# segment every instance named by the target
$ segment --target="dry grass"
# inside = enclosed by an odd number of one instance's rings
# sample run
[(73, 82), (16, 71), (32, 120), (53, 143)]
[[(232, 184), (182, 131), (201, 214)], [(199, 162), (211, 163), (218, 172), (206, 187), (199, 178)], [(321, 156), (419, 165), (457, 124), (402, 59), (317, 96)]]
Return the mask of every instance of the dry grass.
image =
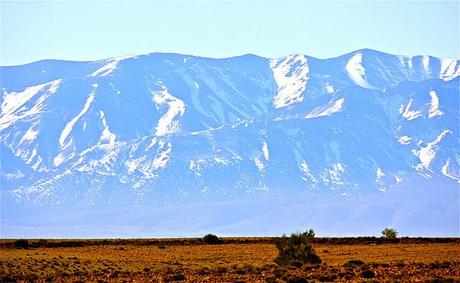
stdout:
[(203, 245), (192, 241), (187, 244), (166, 241), (143, 245), (134, 242), (85, 245), (78, 247), (43, 247), (20, 249), (4, 244), (0, 249), (0, 282), (31, 281), (100, 282), (104, 281), (117, 282), (133, 280), (140, 282), (188, 281), (193, 282), (303, 282), (318, 281), (357, 282), (377, 280), (379, 282), (396, 282), (440, 280), (452, 279), (452, 282), (460, 282), (460, 244), (456, 241), (444, 243), (411, 243), (373, 244), (315, 244), (315, 249), (323, 261), (323, 265), (281, 268), (272, 262), (277, 255), (276, 246), (268, 242), (254, 239), (244, 243), (230, 243), (219, 245)]

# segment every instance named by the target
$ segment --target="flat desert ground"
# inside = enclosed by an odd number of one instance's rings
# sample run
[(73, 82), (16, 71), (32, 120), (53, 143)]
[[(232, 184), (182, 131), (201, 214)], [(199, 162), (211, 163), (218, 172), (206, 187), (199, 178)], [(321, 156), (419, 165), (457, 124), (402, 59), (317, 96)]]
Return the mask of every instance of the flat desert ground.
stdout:
[(28, 240), (28, 247), (19, 246), (16, 240), (0, 240), (0, 282), (7, 282), (460, 282), (460, 239), (420, 238), (402, 238), (392, 242), (370, 237), (368, 238), (316, 238), (312, 243), (323, 263), (316, 265), (290, 266), (279, 266), (274, 261), (278, 253), (272, 238), (222, 238), (221, 244), (207, 244), (200, 239), (65, 240)]

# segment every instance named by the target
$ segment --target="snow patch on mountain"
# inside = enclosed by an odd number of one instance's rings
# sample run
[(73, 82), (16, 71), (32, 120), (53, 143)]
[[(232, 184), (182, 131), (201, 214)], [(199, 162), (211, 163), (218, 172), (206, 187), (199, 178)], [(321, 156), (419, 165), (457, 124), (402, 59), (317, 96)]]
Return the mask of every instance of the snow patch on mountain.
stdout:
[(442, 174), (445, 176), (454, 180), (458, 183), (460, 183), (460, 174), (458, 171), (454, 170), (449, 170), (450, 162), (450, 161), (451, 160), (447, 159), (441, 170)]
[(108, 75), (117, 69), (119, 63), (124, 60), (126, 59), (136, 57), (134, 56), (120, 56), (122, 57), (117, 57), (109, 59), (103, 62), (107, 63), (102, 67), (95, 71), (88, 76), (92, 77), (99, 77), (97, 76), (103, 77)]
[(304, 160), (302, 160), (299, 165), (299, 167), (304, 176), (300, 177), (306, 182), (312, 183), (316, 183), (318, 182), (317, 178), (313, 175), (306, 161)]
[(39, 131), (38, 129), (34, 129), (36, 124), (35, 124), (31, 127), (30, 127), (21, 139), (19, 143), (20, 144), (22, 144), (27, 141), (29, 142), (33, 141), (38, 137)]
[(74, 126), (78, 121), (89, 109), (95, 98), (96, 91), (96, 87), (98, 86), (93, 86), (93, 89), (89, 95), (81, 111), (73, 118), (66, 124), (60, 135), (59, 142), (59, 143), (62, 149), (63, 148), (65, 144), (67, 138), (73, 129)]
[(412, 56), (397, 56), (398, 59), (401, 64), (409, 69), (412, 69), (413, 65), (412, 58)]
[(448, 81), (460, 76), (460, 67), (459, 60), (455, 59), (441, 59), (441, 63), (440, 78), (446, 81)]
[(138, 158), (135, 158), (125, 162), (125, 166), (127, 167), (128, 173), (132, 173), (146, 160), (147, 156), (145, 155)]
[(430, 90), (429, 95), (430, 93), (431, 101), (429, 111), (429, 118), (433, 118), (434, 117), (443, 115), (443, 113), (440, 109), (439, 103), (439, 99), (435, 91), (434, 90)]
[(47, 84), (48, 88), (48, 92), (51, 94), (55, 94), (59, 88), (62, 81), (62, 79), (56, 79), (58, 80), (54, 80), (48, 83)]
[[(46, 83), (25, 88), (22, 92), (10, 92), (4, 91), (2, 99), (0, 119), (0, 131), (6, 129), (19, 120), (36, 115), (40, 113), (44, 102), (49, 95), (54, 94), (57, 90), (62, 80), (59, 79)], [(39, 98), (32, 108), (28, 109), (23, 106), (39, 93), (43, 91), (47, 87), (47, 93)]]
[(302, 55), (291, 55), (278, 59), (272, 59), (270, 62), (270, 67), (273, 73), (274, 79), (277, 85), (277, 92), (273, 102), (275, 108), (281, 108), (303, 101), (303, 94), (306, 88), (309, 77), (309, 67), (306, 56)]
[(99, 140), (99, 143), (97, 144), (105, 144), (109, 146), (107, 147), (113, 147), (114, 143), (115, 145), (116, 135), (110, 131), (105, 115), (104, 111), (100, 110), (102, 111), (99, 111), (99, 115), (103, 125), (103, 130)]
[(421, 116), (421, 112), (419, 111), (414, 110), (414, 111), (409, 109), (411, 108), (413, 101), (412, 97), (406, 105), (401, 105), (399, 111), (402, 116), (408, 120), (413, 120)]
[(158, 136), (162, 136), (176, 133), (179, 128), (180, 124), (177, 118), (183, 116), (185, 112), (185, 103), (181, 100), (173, 96), (168, 92), (167, 88), (163, 86), (161, 90), (152, 92), (154, 103), (155, 101), (156, 106), (159, 111), (164, 111), (164, 108), (166, 108), (166, 113), (164, 113), (157, 123), (155, 135)]
[(265, 160), (267, 160), (268, 162), (269, 158), (269, 153), (268, 146), (266, 142), (264, 142), (262, 148), (262, 150)]
[[(99, 144), (89, 148), (78, 154), (79, 159), (72, 168), (79, 172), (90, 172), (105, 176), (115, 176), (118, 174), (113, 170), (114, 165), (117, 163), (121, 148), (120, 146), (109, 147), (105, 145), (99, 145)], [(120, 176), (122, 180), (126, 176)], [(64, 159), (68, 161), (68, 158)]]
[(25, 174), (19, 170), (14, 171), (16, 172), (10, 173), (2, 173), (3, 176), (7, 179), (11, 179), (16, 180), (14, 179), (19, 179), (25, 176)]
[(385, 176), (385, 175), (379, 166), (376, 171), (376, 177), (378, 180)]
[(43, 89), (48, 85), (46, 84), (39, 85), (28, 87), (22, 92), (11, 92), (9, 93), (5, 91), (3, 97), (3, 101), (1, 106), (2, 114), (2, 118), (7, 115), (11, 114), (17, 110)]
[(430, 72), (430, 57), (425, 55), (426, 56), (422, 56), (422, 63), (425, 73), (429, 74)]
[(372, 88), (372, 87), (368, 82), (366, 78), (366, 71), (363, 65), (362, 64), (362, 53), (356, 53), (349, 59), (345, 67), (348, 77), (356, 84), (364, 88)]
[(334, 86), (329, 83), (327, 83), (325, 87), (327, 93), (331, 94), (335, 92)]
[(325, 116), (329, 116), (335, 113), (341, 112), (343, 108), (344, 100), (344, 98), (341, 98), (335, 101), (330, 101), (326, 106), (322, 106), (316, 107), (309, 113), (304, 117), (308, 119), (320, 117)]
[(230, 164), (232, 162), (229, 159), (221, 157), (214, 157), (213, 159), (216, 164), (224, 165), (225, 166)]
[(200, 168), (198, 162), (194, 160), (190, 160), (189, 163), (189, 169), (193, 172), (196, 174), (194, 175), (201, 176)]
[(58, 154), (53, 160), (53, 164), (55, 167), (59, 167), (61, 164), (65, 162), (66, 158), (66, 156), (62, 152)]
[(321, 175), (323, 182), (331, 186), (332, 189), (336, 189), (336, 188), (345, 184), (344, 180), (343, 179), (343, 175), (345, 171), (345, 168), (343, 164), (339, 163), (334, 163), (330, 169), (325, 169)]
[(254, 160), (255, 165), (259, 171), (259, 172), (263, 172), (265, 168), (265, 165), (262, 160), (261, 160), (257, 157), (255, 157)]
[(431, 163), (435, 157), (438, 149), (438, 145), (441, 141), (447, 134), (452, 133), (452, 131), (450, 130), (445, 130), (439, 134), (434, 141), (430, 142), (424, 147), (422, 147), (418, 150), (413, 149), (412, 152), (414, 155), (418, 157), (421, 163), (419, 164), (422, 166), (426, 169), (429, 169)]
[[(190, 135), (194, 135), (211, 136), (215, 130), (216, 131), (217, 131), (224, 128), (224, 125), (214, 128), (209, 128), (205, 130), (200, 131), (190, 132)], [(233, 129), (233, 126), (232, 127)]]
[(170, 158), (171, 158), (172, 144), (169, 142), (160, 141), (159, 143), (159, 147), (156, 155), (152, 163), (152, 168), (153, 170), (157, 170), (162, 168), (166, 166)]
[(207, 157), (200, 157), (189, 161), (189, 168), (195, 175), (200, 177), (202, 176), (202, 172), (205, 168), (206, 167), (212, 167), (216, 165), (221, 166), (226, 166), (230, 164), (235, 160), (241, 160), (241, 157), (237, 156), (234, 157), (236, 158), (229, 158), (221, 156), (209, 156)]
[(403, 145), (411, 144), (410, 143), (412, 138), (408, 136), (401, 136), (398, 140), (399, 143)]

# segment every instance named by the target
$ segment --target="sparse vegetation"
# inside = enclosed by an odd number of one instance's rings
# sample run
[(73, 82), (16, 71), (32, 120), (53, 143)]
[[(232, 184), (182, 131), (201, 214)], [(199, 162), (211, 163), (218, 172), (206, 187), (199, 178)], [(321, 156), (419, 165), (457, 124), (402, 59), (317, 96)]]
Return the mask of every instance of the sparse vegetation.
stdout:
[(321, 259), (316, 253), (311, 243), (311, 238), (303, 233), (296, 233), (298, 234), (293, 234), (289, 237), (283, 236), (275, 241), (276, 246), (278, 250), (279, 254), (275, 261), (278, 265), (293, 265), (299, 267), (305, 264), (317, 264), (321, 263)]
[(398, 232), (393, 228), (385, 228), (382, 232), (382, 237), (386, 239), (396, 239), (398, 235)]
[(203, 241), (207, 244), (220, 244), (221, 242), (221, 241), (218, 236), (217, 236), (213, 234), (208, 234), (203, 237)]
[(308, 230), (302, 234), (311, 239), (313, 239), (315, 238), (315, 233), (313, 229), (310, 229)]
[(28, 240), (23, 239), (19, 239), (14, 241), (14, 245), (16, 248), (25, 249), (29, 248), (29, 244)]
[(375, 278), (375, 274), (372, 270), (368, 269), (364, 269), (361, 273), (361, 275), (362, 277), (367, 279), (374, 278)]
[[(163, 282), (167, 281), (178, 282), (343, 282), (411, 282), (415, 279), (419, 282), (457, 282), (460, 271), (460, 239), (430, 239), (402, 238), (398, 243), (384, 240), (374, 243), (372, 238), (345, 238), (329, 239), (320, 238), (310, 239), (322, 261), (322, 264), (304, 264), (299, 260), (285, 266), (281, 266), (273, 262), (279, 253), (271, 238), (220, 238), (221, 245), (205, 245), (202, 238), (190, 239), (80, 240), (28, 240), (29, 249), (16, 248), (14, 244), (15, 240), (0, 240), (0, 282)], [(159, 246), (167, 247), (160, 250)]]
[(343, 265), (347, 267), (361, 266), (365, 264), (362, 260), (356, 259), (352, 259), (348, 261)]

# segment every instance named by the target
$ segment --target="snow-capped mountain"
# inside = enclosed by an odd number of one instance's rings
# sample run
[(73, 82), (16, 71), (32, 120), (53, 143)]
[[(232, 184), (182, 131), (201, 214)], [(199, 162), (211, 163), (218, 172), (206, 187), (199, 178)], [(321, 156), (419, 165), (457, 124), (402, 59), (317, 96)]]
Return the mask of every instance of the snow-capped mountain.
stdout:
[[(1, 67), (1, 182), (3, 235), (13, 235), (26, 222), (23, 217), (34, 215), (36, 211), (110, 211), (134, 205), (151, 209), (178, 205), (189, 206), (230, 201), (255, 200), (270, 203), (275, 199), (303, 195), (306, 202), (315, 198), (343, 199), (373, 197), (382, 200), (404, 188), (417, 186), (449, 188), (445, 195), (458, 196), (460, 178), (459, 91), (460, 62), (456, 59), (443, 59), (427, 56), (399, 56), (363, 49), (339, 57), (324, 60), (302, 55), (294, 55), (273, 59), (250, 55), (220, 59), (161, 53), (113, 58), (94, 62), (77, 62), (46, 60), (26, 65)], [(458, 229), (458, 201), (446, 202), (444, 206), (433, 200), (429, 207), (439, 205), (449, 218), (446, 234)], [(209, 228), (221, 227), (225, 221), (217, 220)], [(135, 216), (126, 221), (136, 226)], [(283, 206), (293, 205), (295, 198)]]

